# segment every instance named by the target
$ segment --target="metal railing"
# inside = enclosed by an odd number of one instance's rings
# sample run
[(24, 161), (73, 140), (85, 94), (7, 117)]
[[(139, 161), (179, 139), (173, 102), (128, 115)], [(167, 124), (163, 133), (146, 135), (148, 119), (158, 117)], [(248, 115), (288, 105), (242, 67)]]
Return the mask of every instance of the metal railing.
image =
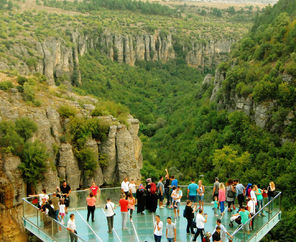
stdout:
[[(270, 221), (281, 212), (281, 192), (277, 192), (277, 195), (274, 197), (269, 201), (250, 218), (248, 220), (245, 224), (241, 224), (233, 233), (232, 235), (233, 239), (234, 242), (239, 241), (247, 241), (251, 240), (254, 236), (256, 236), (259, 231)], [(268, 220), (264, 220), (264, 223), (258, 223), (259, 216), (264, 216)], [(254, 223), (253, 226), (254, 226), (254, 230), (252, 230), (252, 223)], [(264, 214), (267, 213), (267, 215)]]

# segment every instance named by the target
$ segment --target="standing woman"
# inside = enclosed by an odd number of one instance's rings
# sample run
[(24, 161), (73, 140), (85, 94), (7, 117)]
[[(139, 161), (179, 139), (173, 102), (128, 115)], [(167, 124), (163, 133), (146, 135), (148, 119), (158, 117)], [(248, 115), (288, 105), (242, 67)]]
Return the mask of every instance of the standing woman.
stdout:
[(142, 215), (144, 214), (145, 206), (145, 189), (143, 185), (144, 184), (140, 184), (136, 192), (137, 204), (137, 213), (141, 213)]
[(197, 189), (198, 195), (199, 205), (199, 209), (202, 209), (203, 211), (204, 205), (204, 197), (205, 189), (203, 185), (202, 184), (202, 180), (199, 180), (198, 183), (198, 191)]
[(133, 198), (133, 194), (130, 192), (129, 191), (128, 198), (128, 209), (130, 213), (130, 219), (132, 222), (132, 216), (133, 212), (135, 209), (135, 201), (136, 203), (134, 196)]
[(220, 183), (219, 185), (219, 189), (218, 198), (220, 207), (221, 215), (222, 216), (224, 215), (224, 211), (225, 195), (225, 187), (223, 183)]
[(86, 198), (87, 206), (87, 221), (89, 221), (89, 217), (91, 213), (92, 221), (93, 222), (95, 221), (94, 218), (95, 207), (96, 199), (93, 194), (94, 193), (90, 193), (88, 197)]
[(114, 220), (115, 211), (114, 213), (115, 206), (113, 202), (112, 203), (110, 198), (107, 198), (107, 202), (105, 206), (105, 214), (107, 219), (108, 229), (108, 233), (112, 233)]
[[(268, 202), (272, 200), (272, 199), (275, 195), (275, 185), (273, 181), (272, 180), (269, 184), (268, 189), (267, 187), (268, 198)], [(271, 213), (272, 208), (273, 210), (273, 205), (272, 202), (269, 206), (269, 213)]]
[(235, 210), (235, 206), (234, 203), (235, 199), (236, 191), (233, 185), (233, 180), (231, 179), (229, 179), (227, 183), (226, 192), (226, 199), (228, 206), (228, 212), (229, 212), (233, 211), (231, 209), (231, 205), (233, 206), (233, 210)]
[[(263, 192), (260, 188), (259, 189), (257, 185), (255, 185), (255, 194), (257, 198), (257, 211), (258, 211), (262, 208), (263, 208), (264, 201), (263, 200)], [(262, 209), (261, 215), (264, 216), (263, 211)], [(261, 214), (257, 215), (260, 216), (260, 215)]]

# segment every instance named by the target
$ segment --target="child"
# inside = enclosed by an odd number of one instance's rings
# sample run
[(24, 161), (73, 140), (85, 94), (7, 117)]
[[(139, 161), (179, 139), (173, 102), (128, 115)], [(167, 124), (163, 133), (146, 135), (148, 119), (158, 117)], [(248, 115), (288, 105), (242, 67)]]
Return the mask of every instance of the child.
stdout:
[(61, 222), (62, 225), (64, 225), (65, 208), (64, 200), (62, 198), (59, 205), (59, 212), (60, 218), (59, 218)]
[(132, 221), (132, 215), (135, 208), (135, 198), (134, 198), (132, 193), (130, 192), (129, 191), (128, 198), (128, 209), (130, 213), (130, 221)]
[(218, 208), (218, 199), (216, 195), (214, 198), (214, 205), (213, 209), (214, 207), (214, 212), (215, 216), (218, 216), (217, 212)]

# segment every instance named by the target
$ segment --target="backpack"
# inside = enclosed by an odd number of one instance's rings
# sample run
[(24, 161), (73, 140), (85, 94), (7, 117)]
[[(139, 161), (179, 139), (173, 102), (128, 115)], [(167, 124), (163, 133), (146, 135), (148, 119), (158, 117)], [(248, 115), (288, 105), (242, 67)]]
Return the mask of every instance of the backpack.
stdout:
[(151, 183), (150, 187), (151, 185), (150, 190), (151, 194), (155, 194), (157, 190), (157, 188), (155, 183)]
[(227, 197), (232, 198), (234, 197), (234, 192), (233, 192), (231, 187), (228, 187), (227, 190)]

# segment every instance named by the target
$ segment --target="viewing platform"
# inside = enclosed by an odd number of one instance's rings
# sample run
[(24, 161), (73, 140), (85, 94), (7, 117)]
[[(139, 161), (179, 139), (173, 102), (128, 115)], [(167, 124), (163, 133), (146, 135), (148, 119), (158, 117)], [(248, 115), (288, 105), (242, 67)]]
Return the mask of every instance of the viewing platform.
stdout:
[[(94, 222), (86, 222), (87, 211), (86, 206), (86, 198), (89, 194), (89, 190), (76, 191), (72, 191), (70, 197), (70, 206), (67, 214), (64, 219), (64, 225), (57, 221), (42, 213), (37, 207), (32, 204), (32, 198), (23, 198), (24, 213), (23, 218), (25, 228), (43, 241), (54, 241), (63, 242), (70, 241), (70, 235), (66, 228), (67, 222), (71, 213), (75, 213), (75, 220), (77, 227), (77, 237), (78, 241), (96, 241), (111, 242), (115, 241), (144, 242), (150, 242), (154, 241), (153, 234), (153, 228), (154, 214), (145, 211), (145, 215), (137, 214), (135, 209), (133, 216), (133, 223), (129, 219), (127, 224), (128, 230), (122, 230), (121, 223), (121, 215), (118, 203), (120, 195), (120, 188), (101, 188), (101, 192), (97, 198)], [(233, 227), (229, 226), (231, 215), (237, 213), (237, 204), (236, 211), (228, 212), (226, 206), (224, 215), (222, 219), (219, 211), (218, 216), (214, 214), (211, 195), (212, 191), (212, 187), (206, 187), (204, 212), (208, 214), (208, 220), (205, 226), (205, 232), (213, 233), (216, 225), (216, 219), (221, 218), (222, 223), (233, 237), (233, 241), (259, 241), (281, 220), (281, 192), (277, 192), (277, 194), (269, 203), (266, 199), (263, 209), (264, 216), (260, 216), (261, 210), (254, 215), (254, 231), (246, 232), (242, 225), (238, 225), (235, 221)], [(182, 187), (183, 193), (182, 204), (180, 210), (180, 217), (175, 218), (173, 209), (167, 208), (157, 208), (156, 214), (160, 215), (161, 220), (164, 224), (162, 241), (166, 241), (165, 234), (165, 229), (166, 219), (169, 215), (176, 224), (177, 234), (177, 241), (183, 242), (188, 241), (192, 241), (192, 235), (186, 235), (187, 220), (183, 216), (183, 212), (187, 195), (187, 186)], [(107, 233), (107, 223), (104, 211), (104, 206), (108, 197), (115, 203), (116, 207), (115, 212), (113, 233)], [(196, 241), (201, 241), (199, 236)], [(249, 226), (248, 224), (243, 226)]]

